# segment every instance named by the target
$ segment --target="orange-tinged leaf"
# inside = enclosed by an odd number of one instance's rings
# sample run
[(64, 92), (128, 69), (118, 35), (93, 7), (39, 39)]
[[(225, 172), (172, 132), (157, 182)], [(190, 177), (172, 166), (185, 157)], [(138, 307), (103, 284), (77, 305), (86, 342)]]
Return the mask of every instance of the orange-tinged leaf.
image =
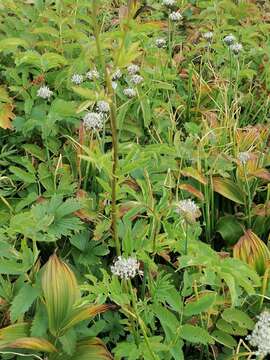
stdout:
[(80, 308), (76, 309), (68, 320), (64, 327), (62, 328), (62, 332), (64, 332), (68, 329), (80, 322), (91, 318), (98, 314), (100, 314), (109, 310), (115, 308), (115, 305), (105, 304), (101, 304), (103, 305), (90, 305)]
[(1, 329), (0, 330), (0, 345), (4, 344), (2, 343), (12, 342), (18, 339), (23, 337), (27, 337), (29, 333), (30, 327), (30, 325), (28, 323), (24, 322), (23, 323), (19, 323), (8, 326)]
[(112, 356), (107, 349), (105, 345), (100, 339), (96, 338), (94, 338), (90, 339), (84, 340), (78, 343), (76, 350), (75, 355), (72, 356), (72, 360), (91, 360), (89, 359), (98, 360), (113, 360)]
[(250, 173), (250, 175), (252, 175), (258, 178), (260, 178), (267, 181), (270, 181), (270, 173), (267, 169), (263, 168), (259, 168), (261, 169), (256, 169), (256, 170)]
[(181, 174), (187, 177), (190, 177), (196, 179), (196, 180), (204, 185), (208, 184), (207, 183), (207, 180), (205, 176), (202, 174), (196, 169), (192, 167), (187, 167), (181, 170)]
[(45, 269), (42, 278), (42, 288), (44, 296), (46, 308), (48, 313), (49, 327), (50, 332), (55, 336), (59, 335), (63, 326), (73, 313), (74, 305), (80, 298), (79, 288), (74, 274), (69, 267), (54, 254), (49, 259), (45, 266)]
[(195, 196), (201, 200), (204, 200), (204, 196), (203, 193), (191, 185), (189, 184), (183, 183), (185, 184), (180, 184), (179, 187), (181, 189), (187, 191)]
[(265, 243), (254, 233), (251, 230), (247, 230), (245, 233), (234, 246), (233, 251), (233, 255), (234, 257), (243, 261), (247, 263), (251, 267), (255, 269), (259, 275), (263, 275), (267, 267), (268, 263), (270, 259), (270, 251)]
[(0, 127), (4, 129), (11, 129), (12, 127), (11, 120), (14, 119), (15, 115), (12, 111), (13, 109), (13, 105), (8, 103), (0, 103)]
[(26, 338), (22, 338), (15, 340), (15, 341), (0, 345), (0, 348), (26, 349), (39, 351), (44, 352), (57, 352), (57, 349), (54, 347), (55, 346), (45, 339), (33, 337), (24, 337)]
[(219, 177), (214, 177), (213, 179), (213, 183), (214, 191), (231, 200), (239, 204), (244, 204), (245, 202), (245, 194), (244, 192), (237, 184), (230, 180)]

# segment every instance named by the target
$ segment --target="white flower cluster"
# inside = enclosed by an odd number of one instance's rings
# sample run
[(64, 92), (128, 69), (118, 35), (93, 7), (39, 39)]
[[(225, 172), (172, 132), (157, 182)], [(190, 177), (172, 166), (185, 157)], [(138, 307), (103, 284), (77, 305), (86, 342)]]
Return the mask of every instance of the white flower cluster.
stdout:
[(99, 72), (95, 69), (91, 70), (86, 73), (86, 78), (91, 81), (99, 79)]
[(169, 15), (169, 19), (174, 22), (178, 22), (182, 20), (183, 18), (183, 16), (178, 12), (173, 12)]
[(251, 155), (249, 151), (248, 153), (247, 151), (245, 152), (239, 152), (238, 156), (238, 160), (243, 164), (244, 164), (249, 160), (251, 159)]
[(162, 38), (157, 38), (155, 42), (156, 46), (159, 48), (166, 48), (167, 44), (166, 39)]
[(243, 50), (243, 48), (242, 44), (238, 43), (234, 43), (236, 44), (231, 44), (230, 47), (231, 51), (236, 55)]
[(103, 100), (101, 100), (97, 102), (97, 110), (102, 113), (106, 113), (110, 112), (110, 106), (108, 102)]
[(127, 70), (129, 74), (129, 75), (133, 75), (137, 74), (140, 70), (140, 67), (138, 65), (134, 64), (130, 64), (127, 68)]
[(119, 80), (122, 76), (122, 71), (119, 69), (117, 69), (112, 75), (112, 80), (114, 81)]
[(256, 356), (260, 357), (264, 357), (270, 354), (270, 312), (265, 310), (258, 317), (258, 321), (255, 326), (251, 334), (252, 335), (247, 336), (247, 339), (252, 346), (257, 348)]
[(83, 123), (86, 129), (93, 130), (99, 130), (103, 128), (104, 122), (103, 114), (100, 112), (88, 112), (83, 118)]
[(208, 41), (211, 41), (213, 37), (213, 32), (209, 32), (211, 31), (207, 32), (203, 34), (203, 38)]
[(238, 55), (243, 49), (243, 47), (241, 43), (237, 43), (234, 35), (231, 34), (224, 37), (224, 41), (229, 47), (232, 52), (236, 55)]
[(234, 43), (236, 39), (234, 35), (231, 34), (224, 37), (224, 42), (228, 45), (230, 45)]
[(172, 7), (176, 5), (176, 0), (163, 0), (162, 4), (165, 6), (170, 7)]
[(136, 90), (132, 88), (126, 88), (123, 90), (123, 94), (129, 98), (132, 98), (136, 96)]
[(141, 272), (139, 269), (140, 264), (139, 263), (137, 259), (133, 257), (124, 258), (120, 255), (111, 267), (111, 270), (114, 275), (118, 276), (122, 279), (129, 279), (134, 278), (137, 274), (141, 274)]
[(83, 81), (84, 80), (83, 75), (77, 74), (73, 74), (71, 78), (71, 82), (72, 82), (77, 85), (81, 84)]
[(53, 94), (53, 93), (49, 88), (48, 86), (43, 86), (39, 88), (37, 92), (37, 96), (42, 98), (45, 99), (50, 99), (50, 98)]
[(141, 76), (137, 74), (133, 75), (132, 75), (130, 79), (131, 83), (134, 83), (132, 84), (137, 85), (143, 82), (144, 80), (145, 79)]
[(196, 218), (200, 216), (200, 212), (199, 208), (193, 200), (189, 199), (179, 201), (176, 205), (176, 212), (183, 216), (188, 222), (192, 222), (196, 220)]

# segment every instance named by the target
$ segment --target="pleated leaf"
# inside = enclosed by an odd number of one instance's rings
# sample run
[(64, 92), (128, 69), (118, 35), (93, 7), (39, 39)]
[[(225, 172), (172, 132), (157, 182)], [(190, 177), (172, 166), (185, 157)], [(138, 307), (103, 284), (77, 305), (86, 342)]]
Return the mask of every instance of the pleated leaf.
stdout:
[(44, 296), (45, 304), (47, 310), (49, 323), (49, 330), (54, 336), (58, 336), (61, 332), (62, 328), (73, 312), (74, 305), (80, 298), (80, 293), (76, 279), (73, 273), (69, 267), (54, 254), (50, 258), (45, 266), (45, 269), (42, 278), (42, 288)]

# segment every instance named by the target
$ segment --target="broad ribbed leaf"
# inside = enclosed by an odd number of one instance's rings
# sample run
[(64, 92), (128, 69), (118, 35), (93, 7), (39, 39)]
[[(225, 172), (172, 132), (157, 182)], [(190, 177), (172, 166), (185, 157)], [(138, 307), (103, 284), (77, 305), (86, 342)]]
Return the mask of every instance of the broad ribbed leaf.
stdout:
[(42, 278), (42, 287), (44, 295), (45, 303), (47, 309), (49, 324), (49, 328), (52, 334), (56, 336), (59, 335), (63, 326), (70, 317), (73, 311), (74, 304), (79, 300), (80, 296), (79, 290), (75, 276), (68, 266), (63, 262), (54, 254), (50, 258), (46, 265)]
[(94, 339), (90, 339), (79, 342), (77, 346), (75, 356), (74, 354), (70, 360), (112, 360), (113, 358), (102, 341), (101, 340), (97, 338), (92, 338)]
[(15, 341), (0, 345), (0, 349), (2, 348), (25, 349), (34, 350), (44, 352), (57, 352), (57, 349), (48, 341), (44, 339), (32, 337), (25, 337), (27, 338), (22, 338), (15, 340)]
[(114, 308), (114, 305), (107, 304), (103, 304), (101, 305), (91, 305), (80, 308), (75, 310), (65, 324), (62, 329), (63, 332), (80, 322), (91, 318), (98, 314), (100, 314), (110, 309)]
[(5, 328), (0, 329), (0, 345), (2, 345), (5, 343), (13, 342), (14, 341), (18, 339), (23, 337), (27, 337), (29, 334), (30, 326), (28, 323), (22, 322), (24, 323), (19, 323), (5, 327)]
[(241, 188), (235, 183), (232, 181), (228, 179), (224, 179), (219, 177), (214, 177), (213, 180), (214, 191), (231, 200), (239, 204), (244, 204), (245, 202), (245, 194)]

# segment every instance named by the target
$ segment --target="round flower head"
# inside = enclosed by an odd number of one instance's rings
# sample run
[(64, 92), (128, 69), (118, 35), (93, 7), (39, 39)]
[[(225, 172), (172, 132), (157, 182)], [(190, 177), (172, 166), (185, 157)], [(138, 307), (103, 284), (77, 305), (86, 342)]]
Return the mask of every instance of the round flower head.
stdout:
[(135, 85), (137, 85), (143, 82), (144, 80), (142, 76), (136, 74), (132, 76), (131, 76), (130, 80), (132, 84), (133, 83)]
[(37, 92), (37, 96), (42, 98), (45, 99), (50, 99), (50, 97), (51, 97), (53, 93), (49, 88), (48, 86), (43, 86), (39, 88)]
[(213, 32), (207, 32), (203, 34), (203, 38), (208, 41), (211, 41), (213, 37)]
[(238, 160), (243, 164), (245, 164), (247, 161), (251, 159), (251, 155), (250, 152), (239, 152), (238, 156)]
[(236, 39), (234, 35), (231, 34), (224, 37), (224, 42), (228, 45), (230, 45), (234, 43)]
[(155, 42), (155, 43), (158, 48), (166, 48), (166, 39), (162, 38), (157, 38)]
[(99, 112), (106, 113), (110, 112), (110, 106), (108, 102), (103, 100), (101, 100), (97, 102), (97, 108)]
[(163, 5), (168, 7), (172, 7), (176, 5), (176, 0), (163, 0), (162, 3)]
[(71, 78), (71, 82), (72, 82), (77, 85), (81, 84), (83, 81), (83, 76), (79, 74), (73, 74)]
[(139, 267), (140, 265), (136, 258), (131, 257), (125, 258), (121, 257), (120, 255), (111, 267), (112, 274), (118, 276), (122, 279), (126, 279), (125, 280), (133, 278), (138, 274), (141, 274)]
[(201, 215), (199, 208), (193, 200), (189, 199), (185, 199), (178, 202), (176, 209), (176, 212), (183, 216), (183, 217), (187, 222), (192, 223)]
[(137, 95), (135, 89), (131, 88), (125, 88), (123, 91), (124, 95), (128, 97), (128, 98), (132, 98), (136, 96)]
[(269, 342), (270, 336), (270, 312), (265, 310), (258, 317), (258, 321), (255, 326), (251, 334), (252, 335), (247, 336), (247, 339), (252, 346), (257, 348), (256, 356), (260, 357), (258, 358), (263, 358), (270, 354), (270, 340)]
[(243, 50), (243, 48), (242, 44), (238, 43), (237, 43), (230, 45), (230, 50), (236, 55)]
[(86, 73), (86, 78), (91, 81), (94, 80), (100, 79), (99, 78), (99, 74), (97, 70), (95, 69), (91, 70)]
[(112, 75), (112, 80), (118, 80), (122, 77), (122, 73), (120, 69), (117, 69)]
[(137, 74), (140, 70), (140, 67), (139, 66), (135, 64), (132, 64), (128, 66), (127, 69), (128, 73), (131, 75)]
[(183, 16), (178, 12), (173, 12), (169, 15), (169, 19), (174, 22), (178, 22), (182, 20), (183, 18)]
[(83, 123), (86, 129), (93, 130), (98, 130), (102, 129), (103, 125), (103, 115), (102, 113), (92, 112), (88, 112), (83, 118)]

